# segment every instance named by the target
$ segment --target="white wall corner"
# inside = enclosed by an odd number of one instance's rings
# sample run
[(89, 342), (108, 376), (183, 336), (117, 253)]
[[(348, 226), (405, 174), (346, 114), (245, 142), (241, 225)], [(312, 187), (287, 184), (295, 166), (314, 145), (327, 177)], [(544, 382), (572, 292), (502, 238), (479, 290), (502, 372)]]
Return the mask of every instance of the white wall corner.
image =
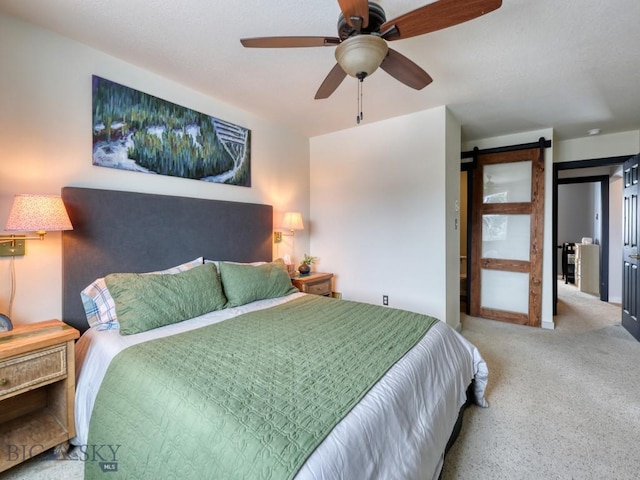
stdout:
[[(447, 317), (446, 269), (447, 207), (446, 177), (447, 159), (445, 106), (314, 137), (310, 141), (311, 198), (313, 225), (310, 248), (321, 258), (316, 268), (336, 273), (336, 289), (342, 292), (345, 299), (381, 305), (383, 295), (388, 295), (389, 306), (423, 313), (445, 321)], [(459, 149), (454, 167), (459, 170)]]
[(445, 245), (446, 251), (445, 258), (446, 264), (445, 268), (446, 282), (446, 323), (456, 329), (460, 329), (460, 164), (461, 142), (461, 127), (459, 122), (448, 108), (445, 111), (445, 136), (446, 140), (445, 145), (446, 150), (445, 155), (446, 160), (445, 173), (445, 205), (446, 215), (445, 219), (446, 231)]

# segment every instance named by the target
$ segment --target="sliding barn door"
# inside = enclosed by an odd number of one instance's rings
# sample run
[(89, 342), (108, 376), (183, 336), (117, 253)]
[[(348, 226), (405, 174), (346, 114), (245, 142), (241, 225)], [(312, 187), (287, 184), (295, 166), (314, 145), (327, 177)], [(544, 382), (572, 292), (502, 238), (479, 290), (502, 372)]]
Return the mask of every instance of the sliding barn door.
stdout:
[(640, 252), (639, 248), (640, 218), (638, 199), (640, 193), (639, 188), (639, 164), (640, 156), (636, 156), (624, 163), (623, 218), (623, 274), (622, 297), (622, 324), (634, 337), (640, 341), (640, 321), (638, 317), (640, 304), (640, 285), (639, 266)]
[(544, 173), (543, 149), (533, 149), (478, 155), (473, 188), (471, 287), (470, 315), (532, 326), (541, 326), (543, 237)]

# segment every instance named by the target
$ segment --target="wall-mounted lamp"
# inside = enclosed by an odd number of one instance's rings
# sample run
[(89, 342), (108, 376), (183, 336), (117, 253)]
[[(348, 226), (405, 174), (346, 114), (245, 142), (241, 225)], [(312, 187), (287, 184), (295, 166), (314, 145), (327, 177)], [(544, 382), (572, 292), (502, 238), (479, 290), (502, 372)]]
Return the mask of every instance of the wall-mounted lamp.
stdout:
[[(43, 240), (47, 231), (54, 231), (73, 230), (72, 225), (61, 197), (54, 195), (42, 195), (20, 194), (15, 196), (5, 229), (7, 231), (36, 232), (38, 236), (12, 235), (0, 235), (0, 256), (12, 256), (11, 275), (11, 295), (9, 303), (8, 313), (10, 317), (15, 293), (15, 271), (12, 257), (25, 255), (25, 240)], [(9, 324), (8, 316), (6, 318)]]
[(0, 256), (19, 256), (25, 254), (25, 240), (43, 240), (47, 231), (60, 231), (73, 229), (72, 225), (63, 202), (60, 196), (50, 195), (18, 194), (14, 198), (5, 229), (7, 231), (36, 232), (38, 236), (10, 235), (0, 236)]
[(279, 231), (274, 232), (274, 243), (278, 243), (282, 242), (282, 235), (293, 236), (296, 230), (304, 230), (304, 227), (301, 214), (300, 212), (286, 212), (283, 217), (282, 228), (290, 233)]

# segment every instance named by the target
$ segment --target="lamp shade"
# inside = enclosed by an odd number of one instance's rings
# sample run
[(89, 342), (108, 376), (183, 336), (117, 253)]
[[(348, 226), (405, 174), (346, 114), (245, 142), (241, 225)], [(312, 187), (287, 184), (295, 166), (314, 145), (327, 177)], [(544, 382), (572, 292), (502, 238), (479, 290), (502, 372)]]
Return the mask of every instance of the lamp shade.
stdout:
[(388, 53), (388, 47), (386, 42), (381, 37), (373, 35), (359, 35), (348, 38), (338, 45), (335, 51), (335, 56), (338, 63), (344, 71), (344, 72), (353, 77), (362, 78), (372, 74), (380, 65)]
[(38, 231), (36, 232), (70, 230), (74, 229), (72, 225), (63, 202), (60, 196), (50, 195), (19, 194), (15, 196), (5, 229), (7, 231)]
[(285, 212), (283, 220), (283, 228), (291, 231), (298, 230), (303, 230), (304, 228), (301, 213), (299, 212)]

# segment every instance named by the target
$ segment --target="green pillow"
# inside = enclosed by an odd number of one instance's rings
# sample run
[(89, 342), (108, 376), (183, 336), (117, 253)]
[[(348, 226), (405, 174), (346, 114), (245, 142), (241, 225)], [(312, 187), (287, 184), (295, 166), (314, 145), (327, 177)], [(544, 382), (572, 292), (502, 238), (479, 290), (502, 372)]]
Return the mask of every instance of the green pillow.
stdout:
[(202, 315), (206, 313), (224, 308), (226, 301), (215, 265), (205, 264), (180, 273), (168, 275), (149, 275), (129, 273), (116, 273), (105, 276), (105, 283), (115, 303), (116, 314), (120, 325), (120, 333), (124, 335), (135, 334)]
[(281, 297), (298, 291), (292, 284), (289, 276), (282, 263), (273, 262), (257, 266), (219, 262), (219, 268), (225, 295), (228, 301), (226, 307), (233, 307), (243, 305), (258, 300)]

